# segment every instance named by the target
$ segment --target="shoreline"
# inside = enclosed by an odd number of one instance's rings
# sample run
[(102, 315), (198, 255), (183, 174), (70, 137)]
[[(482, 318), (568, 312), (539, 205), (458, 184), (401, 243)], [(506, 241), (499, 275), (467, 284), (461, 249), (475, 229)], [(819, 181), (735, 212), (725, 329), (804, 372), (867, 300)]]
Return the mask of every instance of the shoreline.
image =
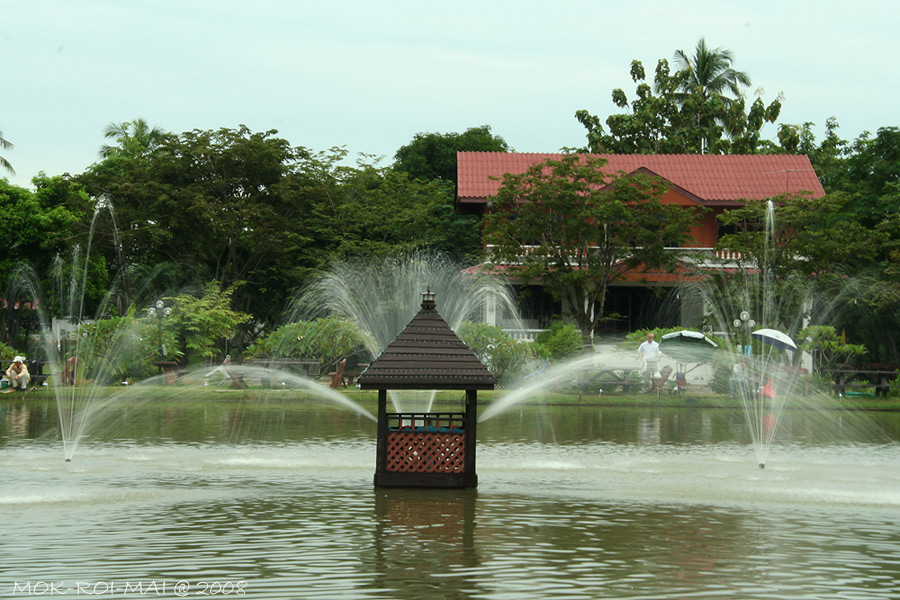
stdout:
[[(700, 390), (696, 393), (676, 396), (665, 394), (658, 397), (650, 394), (604, 394), (602, 398), (591, 394), (547, 392), (520, 402), (519, 406), (537, 406), (647, 408), (684, 408), (743, 409), (742, 402), (707, 390)], [(143, 400), (162, 400), (243, 401), (260, 402), (297, 396), (322, 397), (313, 391), (301, 389), (283, 389), (254, 387), (237, 389), (190, 386), (149, 385), (145, 386), (104, 386), (91, 392), (96, 398), (110, 399), (120, 395), (125, 402), (130, 394), (140, 394)], [(793, 397), (783, 408), (792, 410), (802, 409), (900, 412), (900, 398), (842, 398), (828, 394)], [(0, 394), (0, 402), (56, 401), (54, 389), (46, 388), (27, 391)], [(334, 391), (354, 402), (368, 406), (377, 406), (377, 392), (346, 388)], [(433, 403), (440, 405), (457, 404), (465, 398), (459, 391), (438, 390)], [(479, 404), (486, 406), (516, 390), (500, 390), (479, 392)]]

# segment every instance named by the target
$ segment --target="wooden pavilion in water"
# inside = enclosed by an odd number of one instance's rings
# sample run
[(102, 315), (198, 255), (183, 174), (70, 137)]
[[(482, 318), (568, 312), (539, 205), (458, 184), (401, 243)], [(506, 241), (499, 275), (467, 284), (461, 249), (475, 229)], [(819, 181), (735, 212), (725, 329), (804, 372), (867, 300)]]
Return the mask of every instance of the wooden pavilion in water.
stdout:
[[(378, 413), (375, 485), (381, 487), (433, 487), (464, 488), (477, 486), (475, 451), (476, 444), (477, 390), (493, 389), (498, 381), (473, 352), (458, 337), (438, 313), (434, 294), (429, 291), (424, 294), (420, 311), (405, 328), (358, 378), (360, 389), (378, 390)], [(387, 412), (387, 390), (460, 390), (465, 392), (463, 406), (455, 412)]]

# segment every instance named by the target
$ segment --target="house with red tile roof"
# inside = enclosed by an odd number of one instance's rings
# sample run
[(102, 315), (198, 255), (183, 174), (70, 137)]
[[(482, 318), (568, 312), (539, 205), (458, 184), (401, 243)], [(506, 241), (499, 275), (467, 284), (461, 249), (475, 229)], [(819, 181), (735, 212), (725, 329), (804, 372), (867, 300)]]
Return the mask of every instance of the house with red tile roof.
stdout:
[[(637, 173), (660, 177), (668, 188), (661, 200), (664, 204), (706, 207), (703, 222), (689, 231), (693, 239), (692, 250), (706, 249), (714, 257), (714, 249), (720, 237), (727, 232), (720, 228), (717, 217), (728, 209), (741, 206), (749, 200), (764, 200), (781, 196), (805, 194), (814, 197), (821, 197), (825, 192), (807, 156), (799, 155), (601, 155), (607, 161), (605, 172), (625, 176)], [(622, 320), (607, 327), (613, 333), (621, 333), (649, 326), (687, 325), (685, 315), (691, 310), (678, 302), (680, 276), (676, 273), (629, 273), (611, 285), (606, 301), (606, 312), (624, 315)], [(457, 157), (457, 175), (456, 210), (461, 213), (483, 215), (488, 208), (488, 199), (497, 193), (505, 173), (518, 174), (547, 159), (560, 160), (563, 154), (481, 152), (458, 152)], [(563, 308), (532, 282), (513, 282), (523, 292), (521, 302), (524, 317), (531, 328), (544, 328), (550, 315), (562, 313)]]

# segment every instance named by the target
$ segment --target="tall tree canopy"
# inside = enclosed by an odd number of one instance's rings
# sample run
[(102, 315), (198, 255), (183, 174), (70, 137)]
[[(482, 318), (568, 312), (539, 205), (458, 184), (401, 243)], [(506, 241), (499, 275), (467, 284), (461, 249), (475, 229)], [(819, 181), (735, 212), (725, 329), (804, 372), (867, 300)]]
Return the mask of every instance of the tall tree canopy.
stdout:
[[(0, 293), (6, 302), (0, 303), (0, 339), (13, 345), (26, 342), (17, 338), (20, 332), (27, 330), (30, 316), (14, 309), (18, 302), (32, 302), (41, 290), (52, 291), (58, 275), (70, 275), (70, 271), (63, 274), (60, 257), (68, 258), (79, 241), (76, 235), (78, 225), (86, 216), (89, 199), (80, 187), (70, 185), (60, 177), (48, 178), (42, 175), (34, 178), (35, 191), (13, 185), (0, 178), (0, 238), (5, 245), (0, 261)], [(43, 298), (41, 308), (49, 310), (54, 316), (64, 314), (60, 295), (52, 294)], [(92, 285), (87, 291), (89, 306), (95, 306), (100, 294)], [(94, 263), (100, 268), (93, 270), (106, 284), (106, 264), (101, 260)]]
[(512, 149), (502, 137), (492, 134), (489, 125), (469, 128), (464, 133), (419, 133), (408, 143), (397, 150), (393, 167), (395, 171), (406, 174), (410, 179), (429, 183), (435, 191), (438, 186), (443, 186), (444, 201), (432, 205), (431, 211), (437, 225), (431, 233), (438, 236), (429, 243), (429, 247), (459, 260), (468, 259), (478, 254), (480, 250), (480, 228), (476, 215), (456, 214), (453, 201), (457, 176), (457, 153), (464, 151), (508, 152)]
[(77, 230), (77, 223), (86, 218), (89, 205), (87, 194), (78, 186), (70, 186), (61, 177), (48, 178), (42, 175), (35, 178), (36, 189), (32, 191), (11, 184), (0, 178), (0, 237), (4, 242), (5, 247), (0, 260), (0, 281), (8, 281), (20, 261), (29, 261), (42, 278), (46, 278), (56, 257), (60, 255), (68, 255), (76, 242), (74, 234)]
[(876, 227), (870, 227), (850, 215), (855, 196), (844, 192), (833, 192), (819, 198), (800, 196), (775, 199), (773, 222), (766, 229), (766, 202), (750, 202), (742, 207), (725, 211), (719, 220), (735, 232), (719, 239), (719, 247), (740, 252), (748, 273), (764, 272), (769, 274), (770, 297), (778, 309), (768, 311), (778, 320), (763, 325), (781, 328), (795, 336), (803, 325), (798, 317), (807, 311), (814, 324), (830, 324), (843, 329), (850, 341), (863, 344), (870, 350), (870, 360), (886, 362), (900, 361), (900, 309), (900, 271), (896, 267), (900, 258), (900, 215), (885, 219)]
[[(110, 265), (120, 259), (111, 250), (120, 247), (122, 264), (148, 267), (162, 263), (184, 265), (182, 286), (213, 278), (227, 288), (235, 287), (235, 305), (269, 323), (277, 322), (294, 289), (333, 258), (357, 254), (380, 255), (401, 249), (419, 248), (446, 251), (457, 256), (478, 251), (478, 228), (471, 217), (454, 214), (451, 182), (440, 180), (419, 181), (396, 169), (359, 162), (348, 166), (344, 149), (315, 153), (303, 147), (293, 147), (274, 131), (254, 132), (245, 127), (153, 136), (153, 142), (130, 144), (148, 130), (135, 122), (124, 123), (122, 145), (78, 178), (93, 196), (107, 198), (115, 216), (118, 244), (110, 239), (95, 245), (108, 249)], [(98, 236), (115, 228), (104, 228)]]
[(159, 127), (151, 127), (142, 117), (130, 121), (119, 123), (111, 123), (104, 129), (104, 138), (116, 140), (117, 145), (103, 145), (100, 149), (100, 157), (105, 158), (115, 155), (138, 158), (147, 154), (163, 142), (168, 134)]
[(284, 300), (298, 265), (303, 265), (303, 249), (315, 244), (305, 232), (309, 196), (303, 193), (303, 186), (321, 187), (317, 181), (293, 177), (293, 170), (311, 155), (303, 148), (293, 148), (273, 131), (254, 132), (243, 126), (236, 129), (195, 130), (179, 135), (163, 135), (145, 152), (114, 152), (80, 177), (93, 196), (105, 195), (114, 207), (120, 242), (127, 264), (153, 265), (163, 262), (189, 265), (196, 270), (183, 273), (221, 282), (226, 288), (247, 281), (234, 296), (243, 308), (272, 318)]
[[(14, 174), (15, 172), (12, 166), (4, 156), (0, 155), (0, 167), (2, 167)], [(2, 131), (0, 131), (0, 149), (11, 149), (14, 145), (3, 137)]]
[(765, 238), (767, 202), (751, 201), (738, 208), (727, 210), (718, 219), (732, 233), (723, 235), (718, 242), (719, 247), (740, 252), (752, 267), (764, 265), (777, 278), (797, 273), (804, 277), (815, 277), (821, 281), (833, 276), (841, 278), (860, 271), (877, 259), (880, 247), (885, 241), (883, 234), (873, 231), (859, 223), (845, 219), (841, 215), (852, 198), (845, 193), (835, 193), (816, 198), (803, 195), (774, 198), (774, 223), (770, 225), (771, 240)]
[(731, 52), (718, 48), (710, 50), (702, 39), (692, 57), (680, 50), (675, 56), (677, 71), (672, 74), (668, 60), (658, 60), (652, 86), (647, 82), (644, 66), (639, 60), (632, 61), (630, 75), (636, 84), (635, 99), (630, 101), (623, 90), (617, 88), (611, 93), (614, 104), (626, 112), (611, 115), (606, 119), (607, 133), (599, 117), (584, 110), (577, 111), (575, 117), (587, 130), (588, 145), (583, 150), (598, 153), (640, 154), (645, 153), (709, 153), (738, 154), (778, 151), (773, 143), (763, 139), (760, 132), (765, 123), (774, 123), (780, 112), (781, 104), (778, 98), (767, 106), (759, 97), (747, 108), (740, 86), (749, 85), (749, 75), (731, 68)]
[[(709, 49), (704, 38), (700, 38), (693, 54), (689, 56), (684, 50), (676, 50), (674, 57), (675, 64), (678, 69), (676, 73), (677, 86), (680, 93), (678, 97), (684, 102), (692, 96), (698, 96), (701, 101), (706, 101), (718, 95), (727, 107), (733, 100), (743, 96), (743, 88), (751, 86), (751, 80), (748, 74), (732, 67), (733, 58), (731, 50), (720, 48)], [(729, 91), (733, 98), (726, 96)]]
[(512, 272), (526, 281), (536, 280), (556, 298), (565, 302), (587, 339), (605, 316), (604, 305), (608, 286), (627, 270), (674, 265), (675, 257), (664, 249), (668, 245), (682, 243), (690, 239), (688, 232), (700, 214), (691, 208), (661, 203), (666, 187), (659, 179), (636, 175), (618, 177), (604, 172), (605, 159), (585, 155), (569, 154), (558, 160), (548, 159), (519, 174), (506, 174), (497, 195), (489, 199), (489, 213), (485, 219), (484, 241), (492, 246), (490, 260), (517, 265)]
[(417, 133), (411, 142), (398, 149), (395, 155), (395, 169), (408, 173), (411, 178), (427, 181), (438, 179), (456, 183), (456, 153), (462, 151), (480, 151), (507, 152), (511, 150), (503, 138), (492, 134), (489, 126), (473, 127), (462, 133)]
[(834, 117), (827, 119), (823, 141), (817, 145), (812, 131), (813, 123), (807, 122), (802, 125), (783, 125), (779, 133), (783, 145), (791, 151), (808, 155), (827, 193), (841, 192), (849, 196), (849, 200), (843, 204), (840, 214), (845, 218), (857, 221), (868, 227), (874, 228), (900, 213), (900, 127), (880, 127), (874, 137), (867, 130), (852, 142), (841, 139), (836, 132), (839, 126)]
[[(818, 145), (812, 132), (813, 123), (785, 127), (784, 134), (799, 151), (808, 154), (829, 196), (840, 199), (839, 203), (817, 218), (827, 218), (832, 222), (826, 236), (833, 240), (832, 244), (851, 257), (854, 264), (842, 286), (855, 292), (853, 299), (839, 316), (841, 325), (854, 341), (865, 343), (871, 359), (892, 363), (900, 362), (900, 301), (900, 214), (900, 127), (881, 127), (874, 136), (865, 131), (852, 143), (842, 139), (837, 134), (838, 125), (835, 118), (827, 120), (824, 139)], [(859, 249), (856, 236), (848, 236), (847, 231), (861, 231), (869, 246), (866, 251)]]

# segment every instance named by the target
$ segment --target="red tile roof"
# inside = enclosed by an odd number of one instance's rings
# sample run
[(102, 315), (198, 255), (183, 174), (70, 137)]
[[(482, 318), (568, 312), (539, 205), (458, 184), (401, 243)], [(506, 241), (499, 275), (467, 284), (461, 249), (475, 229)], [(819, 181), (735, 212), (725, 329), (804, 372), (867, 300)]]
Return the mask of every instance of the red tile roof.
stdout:
[[(786, 193), (809, 192), (815, 197), (824, 196), (824, 190), (807, 156), (803, 155), (599, 155), (608, 160), (605, 171), (631, 173), (642, 167), (649, 170), (697, 197), (704, 203), (732, 203), (753, 199), (766, 199)], [(501, 182), (490, 177), (501, 177), (505, 173), (522, 173), (530, 166), (548, 158), (561, 159), (561, 154), (480, 152), (458, 152), (458, 182), (457, 195), (460, 203), (483, 203), (499, 189)]]

